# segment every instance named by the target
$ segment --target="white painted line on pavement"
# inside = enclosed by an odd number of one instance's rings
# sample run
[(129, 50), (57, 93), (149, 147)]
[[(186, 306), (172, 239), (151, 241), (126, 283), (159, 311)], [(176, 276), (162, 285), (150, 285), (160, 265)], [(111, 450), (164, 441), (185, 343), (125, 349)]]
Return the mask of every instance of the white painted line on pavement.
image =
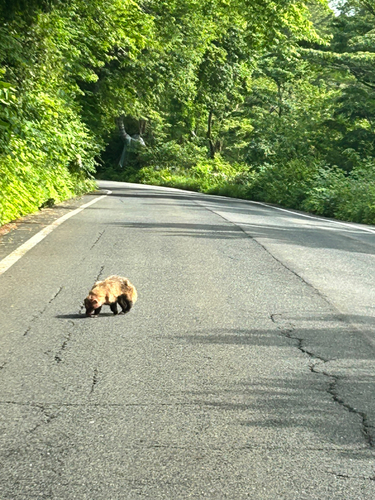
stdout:
[(24, 255), (31, 249), (41, 241), (57, 227), (71, 217), (75, 215), (112, 193), (110, 190), (107, 190), (107, 194), (100, 196), (76, 209), (55, 220), (55, 221), (40, 231), (11, 253), (0, 261), (0, 275), (4, 273)]

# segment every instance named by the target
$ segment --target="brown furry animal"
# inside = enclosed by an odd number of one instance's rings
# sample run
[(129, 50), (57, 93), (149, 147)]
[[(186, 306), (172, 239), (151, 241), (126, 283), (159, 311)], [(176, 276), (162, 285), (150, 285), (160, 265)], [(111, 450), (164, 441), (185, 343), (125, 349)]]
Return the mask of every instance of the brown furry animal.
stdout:
[(111, 310), (115, 315), (118, 314), (117, 305), (118, 303), (123, 310), (119, 314), (124, 314), (130, 311), (130, 310), (137, 299), (137, 291), (127, 278), (113, 275), (104, 280), (96, 282), (84, 301), (87, 316), (97, 316), (100, 312), (103, 305), (109, 305)]

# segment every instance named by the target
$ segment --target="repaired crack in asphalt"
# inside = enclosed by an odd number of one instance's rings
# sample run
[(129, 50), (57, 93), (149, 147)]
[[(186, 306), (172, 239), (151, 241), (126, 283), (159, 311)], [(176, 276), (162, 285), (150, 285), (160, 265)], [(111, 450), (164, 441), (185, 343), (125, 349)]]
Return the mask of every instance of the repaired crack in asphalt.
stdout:
[(96, 368), (95, 367), (92, 382), (92, 383), (90, 391), (90, 396), (94, 391), (94, 389), (96, 385), (98, 382), (98, 369)]
[[(295, 330), (295, 325), (290, 322), (289, 328), (281, 327), (277, 327), (281, 335), (291, 340), (295, 340), (297, 343), (297, 347), (301, 352), (305, 354), (310, 358), (321, 362), (326, 364), (329, 360), (324, 358), (312, 352), (307, 350), (303, 345), (304, 339), (291, 335)], [(281, 314), (270, 314), (271, 321), (275, 324), (277, 324), (276, 316), (281, 316)], [(311, 371), (314, 371), (314, 367), (316, 366), (316, 362), (310, 366)]]
[(100, 240), (104, 234), (106, 230), (105, 229), (99, 233), (99, 235), (90, 248), (91, 251), (97, 244)]
[(333, 375), (323, 371), (324, 372), (315, 372), (318, 373), (322, 373), (324, 376), (335, 379), (330, 383), (328, 391), (334, 401), (346, 409), (348, 412), (353, 413), (361, 417), (362, 421), (362, 433), (367, 442), (370, 447), (375, 447), (375, 440), (371, 433), (371, 429), (373, 429), (369, 422), (366, 414), (353, 407), (344, 401), (338, 394), (337, 388), (337, 384), (340, 379), (340, 377)]
[(343, 479), (353, 479), (367, 481), (375, 481), (375, 476), (359, 476), (344, 474), (340, 473), (336, 473), (332, 471), (326, 471), (327, 474), (329, 474), (333, 475), (338, 478)]
[[(365, 440), (370, 448), (375, 448), (375, 438), (370, 431), (375, 430), (373, 426), (370, 425), (367, 415), (344, 401), (339, 395), (337, 389), (337, 385), (341, 377), (329, 373), (325, 371), (316, 370), (317, 366), (323, 365), (333, 360), (331, 360), (322, 358), (322, 357), (306, 349), (303, 345), (305, 339), (292, 335), (295, 330), (295, 326), (293, 323), (289, 323), (285, 326), (276, 326), (282, 336), (297, 343), (296, 348), (311, 359), (313, 362), (309, 364), (310, 370), (313, 373), (322, 375), (330, 379), (330, 382), (327, 389), (327, 393), (331, 396), (333, 401), (338, 404), (347, 411), (356, 415), (361, 419), (361, 429)], [(270, 318), (273, 323), (277, 325), (277, 318), (279, 315), (282, 319), (282, 314), (270, 314)]]
[[(67, 335), (61, 346), (59, 350), (56, 354), (54, 358), (57, 363), (59, 363), (63, 361), (63, 353), (67, 347), (70, 341), (73, 334), (73, 330), (69, 330)], [(73, 329), (75, 325), (73, 321), (69, 321), (70, 324)]]
[(8, 360), (5, 361), (0, 364), (0, 372), (3, 370), (8, 363)]
[(30, 324), (23, 334), (23, 336), (27, 336), (31, 330), (32, 328), (32, 324), (44, 314), (50, 304), (56, 299), (63, 289), (62, 285), (46, 304), (44, 308), (39, 311), (38, 313), (33, 316), (30, 322)]
[(95, 281), (100, 281), (102, 274), (104, 270), (104, 265), (102, 265), (98, 274)]

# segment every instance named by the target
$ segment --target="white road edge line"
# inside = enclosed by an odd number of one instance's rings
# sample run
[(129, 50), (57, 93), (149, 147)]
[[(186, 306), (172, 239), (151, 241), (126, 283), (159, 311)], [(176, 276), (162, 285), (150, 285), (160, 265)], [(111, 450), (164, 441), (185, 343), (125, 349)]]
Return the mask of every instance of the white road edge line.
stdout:
[(107, 194), (100, 196), (76, 209), (55, 220), (55, 221), (40, 231), (7, 256), (0, 261), (0, 275), (4, 273), (31, 249), (41, 241), (49, 234), (60, 225), (68, 219), (72, 217), (112, 193), (113, 192), (107, 189)]

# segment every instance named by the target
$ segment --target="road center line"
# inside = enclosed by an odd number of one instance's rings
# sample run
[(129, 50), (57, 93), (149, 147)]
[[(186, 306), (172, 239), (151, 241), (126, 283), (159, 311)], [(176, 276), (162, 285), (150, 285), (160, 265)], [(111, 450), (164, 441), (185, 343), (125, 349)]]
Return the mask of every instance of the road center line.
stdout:
[(99, 201), (107, 196), (112, 193), (110, 190), (107, 190), (107, 194), (100, 196), (76, 209), (55, 220), (55, 221), (40, 231), (15, 250), (7, 256), (0, 261), (0, 275), (4, 273), (31, 249), (35, 246), (41, 241), (49, 234), (60, 225), (68, 219), (76, 215), (83, 210), (88, 207)]

